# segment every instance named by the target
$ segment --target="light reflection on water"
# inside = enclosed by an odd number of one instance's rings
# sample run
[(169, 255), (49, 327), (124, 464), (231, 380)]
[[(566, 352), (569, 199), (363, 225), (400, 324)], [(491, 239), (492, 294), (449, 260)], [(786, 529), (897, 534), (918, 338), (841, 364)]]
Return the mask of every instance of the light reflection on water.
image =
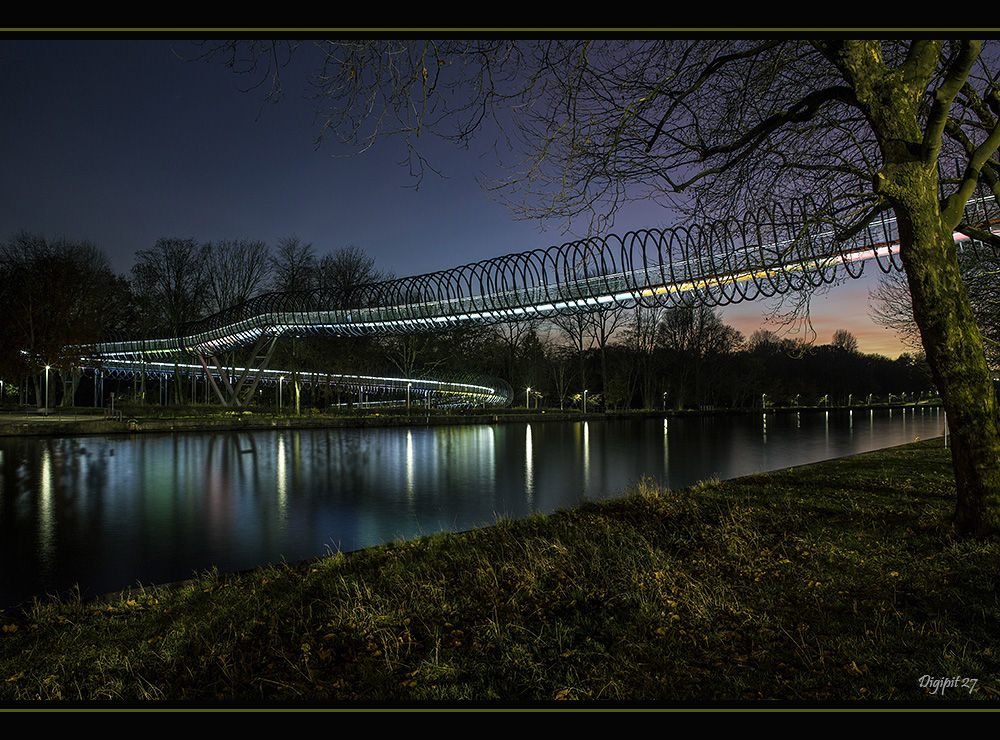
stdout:
[(711, 477), (726, 478), (821, 460), (942, 434), (943, 413), (933, 409), (899, 411), (859, 411), (656, 419), (368, 429), (325, 429), (101, 437), (0, 439), (0, 607), (79, 585), (85, 597), (136, 585), (182, 580), (214, 566), (224, 572), (307, 558), (440, 531), (459, 531), (493, 523), (498, 515), (515, 519), (536, 511), (548, 512), (619, 492), (645, 476), (677, 489)]

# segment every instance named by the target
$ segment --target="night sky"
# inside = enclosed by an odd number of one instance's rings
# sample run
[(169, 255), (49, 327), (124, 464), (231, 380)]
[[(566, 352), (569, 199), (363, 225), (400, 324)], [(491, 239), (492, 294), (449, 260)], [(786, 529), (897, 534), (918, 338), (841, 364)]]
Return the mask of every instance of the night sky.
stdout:
[[(474, 182), (478, 174), (494, 175), (492, 160), (474, 148), (466, 152), (441, 145), (429, 149), (432, 163), (443, 170), (447, 180), (430, 174), (416, 191), (406, 169), (396, 164), (403, 154), (402, 145), (388, 142), (356, 157), (334, 157), (347, 150), (313, 146), (314, 129), (310, 104), (296, 94), (301, 78), (285, 82), (289, 94), (280, 104), (260, 109), (261, 94), (240, 92), (241, 79), (221, 65), (184, 61), (177, 56), (194, 56), (198, 50), (185, 40), (47, 40), (13, 36), (0, 40), (0, 240), (22, 230), (50, 238), (87, 239), (107, 252), (117, 272), (128, 272), (137, 250), (151, 248), (159, 237), (195, 238), (199, 241), (251, 238), (274, 244), (291, 234), (313, 244), (318, 256), (349, 244), (363, 248), (382, 270), (405, 276), (571, 241), (584, 233), (564, 233), (562, 222), (542, 230), (536, 222), (517, 221)], [(829, 342), (835, 329), (846, 328), (858, 337), (862, 351), (896, 356), (903, 350), (892, 333), (870, 321), (868, 293), (876, 280), (865, 279), (838, 286), (813, 304), (817, 343)], [(662, 208), (633, 207), (616, 220), (616, 232), (671, 225)], [(723, 319), (748, 335), (761, 325), (768, 305), (754, 303), (723, 311)], [(873, 264), (865, 273), (878, 275)]]

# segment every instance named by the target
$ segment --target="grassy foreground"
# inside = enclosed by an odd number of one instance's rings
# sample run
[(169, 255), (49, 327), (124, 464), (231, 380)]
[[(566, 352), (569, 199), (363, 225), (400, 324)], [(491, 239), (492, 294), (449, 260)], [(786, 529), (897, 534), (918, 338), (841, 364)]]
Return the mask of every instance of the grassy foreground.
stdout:
[(860, 702), (854, 707), (919, 705), (928, 709), (987, 708), (1000, 698), (1000, 541), (952, 539), (946, 522), (953, 505), (954, 481), (941, 439), (827, 463), (671, 492), (641, 482), (627, 497), (457, 535), (438, 535), (307, 563), (266, 568), (238, 578), (213, 577), (176, 589), (148, 589), (116, 602), (41, 605), (24, 613), (0, 613), (0, 701), (48, 700), (178, 701), (190, 706), (226, 707), (228, 702), (314, 701), (337, 708), (416, 701), (582, 708), (602, 702), (654, 702), (647, 707), (730, 701), (767, 709), (777, 699), (802, 707), (824, 702)]

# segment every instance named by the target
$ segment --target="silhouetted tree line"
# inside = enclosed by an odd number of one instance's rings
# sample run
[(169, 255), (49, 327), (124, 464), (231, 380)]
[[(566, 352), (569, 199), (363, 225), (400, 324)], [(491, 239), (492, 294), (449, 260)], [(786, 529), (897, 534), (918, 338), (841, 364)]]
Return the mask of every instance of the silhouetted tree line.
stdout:
[[(587, 390), (589, 409), (738, 409), (787, 406), (842, 405), (915, 399), (934, 390), (925, 362), (917, 356), (905, 354), (896, 359), (858, 352), (856, 339), (844, 330), (831, 344), (807, 344), (764, 331), (757, 332), (748, 340), (721, 320), (714, 310), (674, 308), (650, 312), (638, 309), (626, 312), (614, 337), (603, 349), (594, 341), (573, 347), (556, 324), (540, 324), (527, 335), (507, 364), (506, 378), (522, 395), (515, 395), (515, 403), (524, 404), (529, 385), (534, 401), (552, 407), (581, 406), (583, 391)], [(483, 357), (500, 357), (499, 353), (487, 351)], [(583, 324), (594, 317), (583, 315)]]
[[(856, 339), (847, 331), (837, 332), (829, 345), (806, 345), (760, 330), (747, 340), (709, 308), (615, 308), (591, 313), (462, 329), (440, 334), (373, 338), (298, 337), (281, 339), (269, 366), (289, 370), (290, 394), (285, 402), (298, 408), (352, 402), (353, 395), (331, 385), (307, 383), (308, 377), (349, 373), (407, 376), (443, 373), (481, 373), (505, 379), (515, 388), (514, 405), (556, 408), (581, 408), (585, 400), (590, 409), (690, 409), (858, 403), (932, 391), (925, 363), (913, 354), (891, 359), (859, 352)], [(0, 371), (9, 391), (30, 381), (39, 400), (46, 366), (63, 381), (51, 384), (49, 403), (73, 404), (81, 357), (72, 349), (114, 334), (155, 336), (166, 327), (194, 321), (268, 291), (327, 289), (345, 305), (350, 305), (359, 286), (389, 278), (362, 249), (351, 245), (323, 255), (293, 235), (272, 247), (256, 239), (213, 242), (165, 238), (138, 252), (129, 275), (115, 274), (102, 250), (88, 243), (20, 233), (0, 245), (0, 295), (5, 319), (0, 325)], [(190, 383), (173, 382), (171, 403), (190, 402)], [(144, 382), (135, 383), (135, 400), (158, 401)], [(247, 361), (246, 350), (222, 359), (234, 367)]]

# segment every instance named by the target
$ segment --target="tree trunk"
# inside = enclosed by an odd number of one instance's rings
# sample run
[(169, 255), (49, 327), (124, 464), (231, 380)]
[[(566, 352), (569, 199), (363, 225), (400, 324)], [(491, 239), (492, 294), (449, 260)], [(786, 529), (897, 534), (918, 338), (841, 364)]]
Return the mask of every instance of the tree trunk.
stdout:
[[(959, 222), (961, 204), (940, 201), (937, 174), (944, 117), (979, 54), (979, 42), (971, 42), (948, 58), (940, 41), (915, 41), (906, 60), (892, 69), (884, 62), (878, 41), (840, 40), (817, 44), (843, 75), (872, 128), (885, 160), (873, 184), (874, 192), (887, 198), (894, 208), (899, 229), (900, 251), (911, 293), (914, 316), (935, 382), (948, 415), (957, 492), (954, 526), (959, 533), (979, 535), (1000, 532), (1000, 412), (982, 340), (960, 272), (952, 230)], [(921, 106), (926, 104), (930, 87), (935, 84), (931, 114), (925, 117)], [(935, 82), (941, 61), (947, 61), (943, 80)], [(992, 156), (987, 147), (978, 156)], [(959, 189), (951, 198), (961, 198)]]
[(936, 208), (897, 209), (901, 240), (901, 252), (912, 296), (914, 316), (921, 332), (922, 342), (947, 413), (957, 488), (957, 500), (954, 518), (955, 529), (962, 534), (983, 535), (1000, 531), (1000, 413), (995, 390), (978, 326), (973, 315), (961, 277), (953, 235), (937, 216), (940, 211)]
[(174, 387), (175, 403), (178, 405), (184, 405), (185, 401), (185, 390), (178, 362), (174, 364)]

